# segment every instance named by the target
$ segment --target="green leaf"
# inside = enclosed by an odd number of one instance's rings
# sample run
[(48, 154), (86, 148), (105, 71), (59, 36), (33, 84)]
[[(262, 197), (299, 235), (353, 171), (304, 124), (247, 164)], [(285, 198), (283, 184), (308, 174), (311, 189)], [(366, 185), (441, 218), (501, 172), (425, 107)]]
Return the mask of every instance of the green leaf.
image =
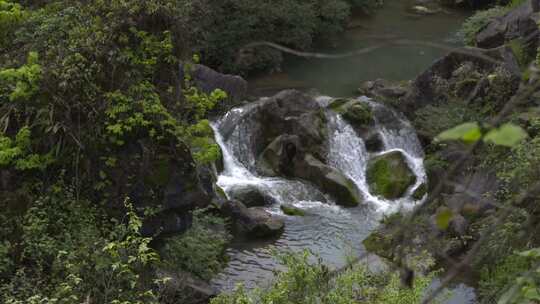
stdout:
[(478, 141), (482, 136), (479, 124), (475, 122), (469, 122), (460, 125), (448, 130), (443, 132), (436, 137), (436, 141), (461, 140), (467, 143), (472, 143)]
[(492, 130), (485, 136), (484, 141), (493, 143), (497, 145), (509, 147), (514, 147), (529, 136), (521, 127), (510, 123), (507, 123), (498, 128)]
[(452, 219), (453, 215), (452, 211), (450, 209), (446, 208), (438, 211), (436, 215), (436, 223), (437, 227), (441, 230), (446, 230), (448, 227)]

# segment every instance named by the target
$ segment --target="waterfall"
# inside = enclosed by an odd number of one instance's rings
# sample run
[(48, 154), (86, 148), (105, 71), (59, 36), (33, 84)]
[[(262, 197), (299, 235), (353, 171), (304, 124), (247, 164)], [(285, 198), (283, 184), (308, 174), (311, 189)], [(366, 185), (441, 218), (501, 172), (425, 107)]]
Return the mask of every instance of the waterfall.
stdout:
[[(309, 249), (319, 255), (329, 266), (342, 267), (346, 261), (344, 254), (348, 249), (356, 254), (361, 254), (365, 251), (360, 243), (378, 223), (381, 216), (386, 213), (413, 206), (416, 202), (411, 199), (411, 192), (426, 179), (422, 163), (423, 152), (414, 130), (407, 121), (396, 113), (366, 98), (358, 98), (362, 102), (367, 103), (373, 110), (375, 117), (374, 131), (380, 135), (383, 143), (383, 153), (398, 150), (404, 154), (409, 165), (417, 176), (417, 184), (401, 199), (393, 201), (384, 200), (370, 194), (366, 179), (366, 168), (370, 158), (377, 155), (368, 152), (363, 140), (341, 116), (331, 111), (326, 111), (328, 136), (328, 147), (327, 164), (337, 169), (350, 178), (358, 188), (369, 207), (343, 208), (337, 205), (316, 187), (304, 181), (258, 175), (255, 167), (256, 157), (252, 152), (257, 143), (257, 135), (252, 126), (258, 105), (266, 99), (232, 110), (212, 124), (216, 141), (222, 149), (224, 171), (219, 175), (217, 183), (230, 198), (237, 187), (254, 187), (265, 194), (271, 196), (277, 203), (266, 208), (270, 212), (277, 216), (283, 216), (285, 223), (285, 231), (280, 238), (263, 246), (259, 243), (243, 243), (234, 248), (229, 249), (230, 262), (227, 267), (211, 284), (219, 290), (232, 290), (237, 282), (243, 282), (249, 289), (272, 277), (272, 270), (280, 267), (273, 258), (271, 251), (284, 249), (295, 251)], [(278, 206), (285, 203), (292, 204), (306, 211), (306, 217), (285, 217)], [(333, 100), (329, 97), (319, 97), (315, 100), (324, 108)]]
[[(223, 157), (224, 169), (218, 178), (217, 185), (221, 187), (228, 196), (237, 187), (250, 186), (256, 188), (272, 197), (278, 204), (269, 211), (280, 213), (279, 204), (285, 203), (301, 203), (318, 201), (326, 199), (323, 193), (310, 184), (296, 180), (290, 180), (278, 177), (261, 177), (256, 174), (253, 169), (246, 167), (232, 151), (246, 151), (248, 148), (243, 140), (250, 138), (249, 130), (240, 124), (236, 125), (234, 130), (228, 141), (224, 140), (223, 136), (220, 132), (220, 126), (225, 120), (223, 119), (219, 121), (211, 124), (215, 134), (215, 140), (221, 148)], [(252, 165), (254, 169), (254, 157), (243, 157)], [(234, 109), (235, 112), (244, 112), (238, 109)], [(248, 160), (252, 158), (253, 162)]]
[[(354, 181), (366, 201), (373, 205), (380, 213), (393, 212), (401, 208), (411, 208), (415, 203), (411, 197), (412, 192), (419, 186), (427, 180), (423, 164), (423, 151), (414, 129), (406, 119), (394, 111), (365, 97), (359, 97), (359, 101), (368, 104), (372, 109), (375, 119), (375, 128), (383, 142), (384, 148), (380, 154), (398, 150), (403, 153), (411, 169), (417, 176), (416, 184), (410, 188), (407, 194), (401, 199), (390, 201), (371, 195), (366, 180), (366, 167), (371, 155), (367, 151), (363, 139), (359, 137), (353, 127), (346, 122), (341, 116), (331, 111), (327, 111), (328, 127), (328, 143), (329, 148), (328, 165), (335, 167)], [(255, 171), (255, 155), (252, 155), (250, 148), (255, 139), (249, 120), (243, 118), (256, 110), (257, 102), (240, 108), (236, 108), (227, 113), (222, 119), (212, 124), (217, 142), (222, 150), (224, 165), (224, 170), (219, 177), (217, 184), (228, 194), (237, 187), (246, 186), (255, 187), (273, 198), (279, 203), (297, 203), (314, 202), (331, 199), (325, 196), (311, 184), (302, 181), (285, 179), (278, 177), (260, 177)], [(333, 98), (323, 96), (317, 98), (317, 102), (326, 107)], [(228, 139), (224, 140), (223, 129), (227, 129)], [(273, 210), (279, 210), (279, 206)]]

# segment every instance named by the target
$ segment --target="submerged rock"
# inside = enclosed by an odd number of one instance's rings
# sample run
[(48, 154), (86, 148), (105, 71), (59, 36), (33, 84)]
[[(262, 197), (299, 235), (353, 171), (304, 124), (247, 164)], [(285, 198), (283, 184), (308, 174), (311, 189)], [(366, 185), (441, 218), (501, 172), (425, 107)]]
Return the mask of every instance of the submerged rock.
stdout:
[(283, 212), (285, 214), (291, 216), (305, 216), (305, 212), (303, 210), (296, 207), (292, 205), (286, 204), (284, 204), (280, 206), (280, 208)]
[(394, 151), (376, 157), (369, 161), (367, 172), (367, 180), (371, 191), (374, 195), (381, 196), (387, 199), (396, 199), (402, 197), (406, 192), (416, 181), (416, 176), (407, 163), (404, 155), (398, 151)]
[(238, 234), (244, 235), (250, 237), (264, 238), (278, 236), (284, 231), (284, 223), (282, 219), (273, 216), (262, 208), (256, 207), (248, 208), (240, 202), (236, 201), (227, 201), (222, 207), (222, 211), (226, 216), (230, 217), (234, 224), (234, 231)]

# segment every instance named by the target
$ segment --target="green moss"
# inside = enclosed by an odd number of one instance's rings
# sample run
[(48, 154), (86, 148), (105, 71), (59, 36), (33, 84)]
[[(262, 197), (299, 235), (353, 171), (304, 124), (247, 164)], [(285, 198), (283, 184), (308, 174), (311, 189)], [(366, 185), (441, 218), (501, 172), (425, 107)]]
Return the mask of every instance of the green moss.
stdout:
[(460, 32), (463, 37), (465, 44), (473, 46), (476, 44), (475, 39), (476, 34), (484, 27), (495, 18), (503, 15), (509, 11), (509, 8), (497, 6), (487, 10), (479, 11), (469, 18), (463, 23), (462, 28)]
[(362, 243), (367, 251), (375, 254), (382, 257), (392, 260), (394, 255), (393, 252), (393, 244), (391, 235), (385, 233), (380, 231), (375, 231), (368, 236)]
[(514, 39), (508, 43), (517, 60), (520, 67), (523, 71), (528, 70), (527, 68), (529, 63), (534, 59), (534, 55), (528, 52), (524, 43), (521, 39)]
[(293, 216), (305, 216), (305, 212), (302, 210), (293, 206), (289, 205), (281, 205), (280, 208), (286, 215)]
[(335, 99), (328, 107), (328, 108), (343, 116), (347, 121), (355, 125), (365, 125), (371, 123), (373, 120), (373, 114), (371, 108), (366, 104), (353, 99)]
[(372, 160), (368, 166), (367, 177), (371, 192), (376, 195), (389, 199), (395, 199), (401, 197), (416, 180), (416, 177), (408, 166), (404, 157), (400, 152), (392, 152), (380, 156)]

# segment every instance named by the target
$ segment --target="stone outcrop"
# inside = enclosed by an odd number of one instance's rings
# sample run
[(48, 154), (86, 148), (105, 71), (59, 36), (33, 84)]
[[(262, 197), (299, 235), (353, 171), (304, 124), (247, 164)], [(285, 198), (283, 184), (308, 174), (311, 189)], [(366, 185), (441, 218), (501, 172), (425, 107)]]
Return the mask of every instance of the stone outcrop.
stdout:
[(396, 199), (402, 197), (407, 191), (416, 181), (416, 176), (409, 166), (403, 154), (398, 151), (394, 151), (372, 158), (368, 164), (367, 174), (366, 177), (372, 194), (383, 197), (387, 199)]
[(279, 236), (284, 231), (284, 224), (283, 220), (272, 215), (262, 208), (256, 207), (248, 208), (240, 202), (236, 201), (228, 201), (222, 205), (222, 213), (230, 218), (234, 225), (234, 232), (238, 235), (243, 235), (249, 237), (263, 238)]
[(483, 48), (493, 48), (501, 46), (510, 41), (517, 39), (521, 39), (526, 47), (535, 52), (538, 46), (538, 41), (540, 37), (540, 31), (538, 26), (539, 16), (534, 12), (528, 0), (526, 3), (502, 16), (495, 19), (477, 33), (475, 38), (476, 46)]

